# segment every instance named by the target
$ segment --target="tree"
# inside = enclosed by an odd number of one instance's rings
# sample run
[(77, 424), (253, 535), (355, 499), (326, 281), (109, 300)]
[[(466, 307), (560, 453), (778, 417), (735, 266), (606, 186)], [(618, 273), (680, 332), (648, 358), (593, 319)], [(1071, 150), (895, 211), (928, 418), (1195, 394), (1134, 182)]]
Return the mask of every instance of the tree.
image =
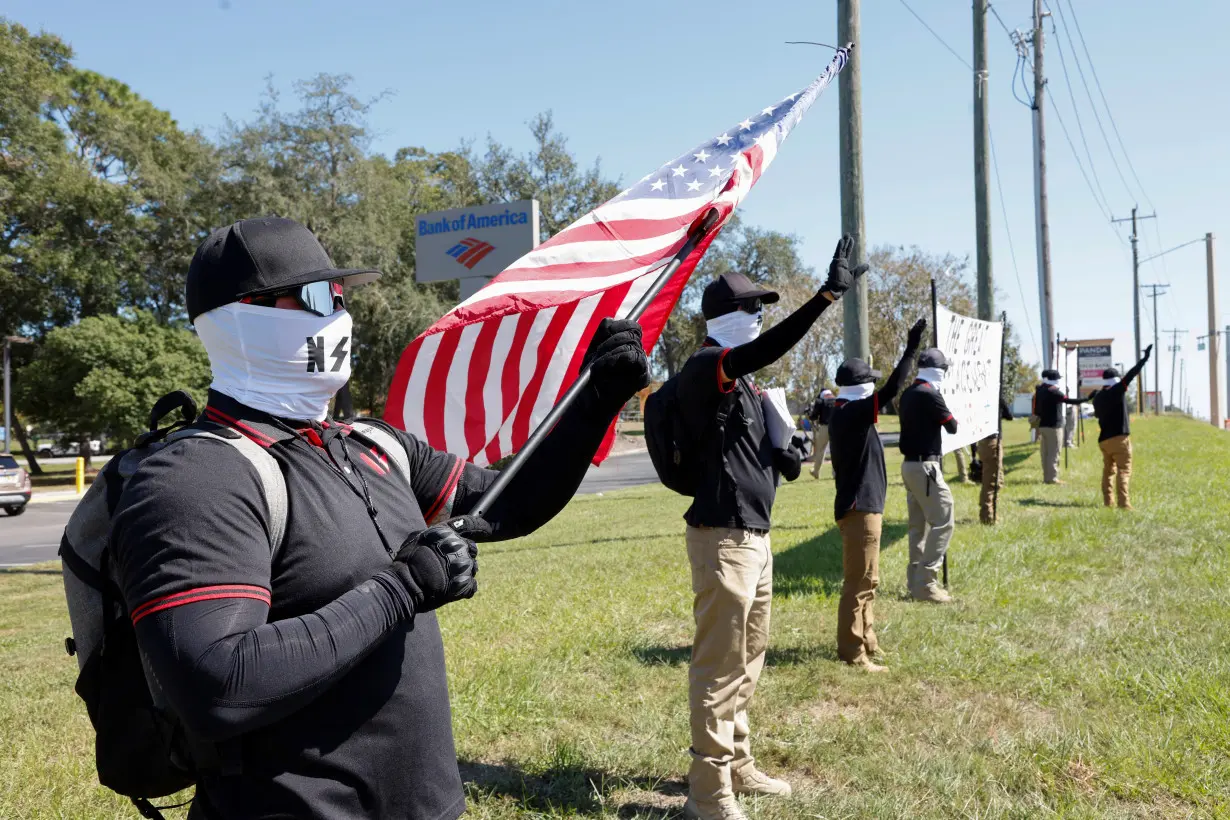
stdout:
[(148, 413), (158, 398), (176, 389), (185, 389), (202, 405), (212, 376), (206, 353), (198, 339), (188, 331), (161, 325), (151, 313), (139, 311), (123, 316), (87, 317), (71, 327), (53, 329), (47, 334), (33, 361), (19, 371), (15, 380), (17, 403), (33, 416), (84, 442), (101, 433), (127, 443), (148, 428)]

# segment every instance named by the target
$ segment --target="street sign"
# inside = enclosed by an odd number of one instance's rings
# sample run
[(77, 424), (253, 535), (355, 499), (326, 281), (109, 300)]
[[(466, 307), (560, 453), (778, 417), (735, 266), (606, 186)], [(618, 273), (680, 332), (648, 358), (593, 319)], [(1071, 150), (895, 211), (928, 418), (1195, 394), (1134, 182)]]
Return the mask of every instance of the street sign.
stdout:
[(539, 206), (535, 199), (431, 212), (416, 217), (415, 276), (417, 282), (433, 282), (459, 279), (462, 283), (462, 299), (466, 298), (539, 244)]

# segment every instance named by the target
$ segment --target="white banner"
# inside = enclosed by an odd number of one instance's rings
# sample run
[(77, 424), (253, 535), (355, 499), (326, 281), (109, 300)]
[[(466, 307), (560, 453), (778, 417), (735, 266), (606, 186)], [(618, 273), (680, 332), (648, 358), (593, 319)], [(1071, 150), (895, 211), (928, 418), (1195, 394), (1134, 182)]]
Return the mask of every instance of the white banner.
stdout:
[(954, 436), (943, 431), (943, 452), (947, 454), (981, 440), (998, 431), (1003, 325), (997, 322), (985, 322), (948, 311), (942, 306), (936, 306), (936, 339), (951, 364), (940, 389), (944, 400), (958, 422), (958, 431)]

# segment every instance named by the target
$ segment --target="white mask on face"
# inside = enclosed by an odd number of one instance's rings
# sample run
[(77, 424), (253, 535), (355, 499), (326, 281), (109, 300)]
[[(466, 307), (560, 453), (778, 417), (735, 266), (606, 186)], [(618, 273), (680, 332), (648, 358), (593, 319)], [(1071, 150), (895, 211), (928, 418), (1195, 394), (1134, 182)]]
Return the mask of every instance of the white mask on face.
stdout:
[(294, 419), (321, 421), (326, 418), (330, 401), (351, 375), (352, 319), (344, 309), (324, 318), (311, 312), (232, 303), (197, 316), (195, 327), (209, 355), (213, 376), (212, 388), (250, 407), (276, 416)]
[(918, 370), (917, 378), (930, 383), (938, 392), (946, 375), (944, 370), (937, 368), (923, 367)]
[(763, 311), (753, 314), (737, 310), (706, 321), (707, 335), (723, 347), (735, 347), (754, 340), (759, 336), (763, 320)]
[(869, 398), (875, 391), (875, 384), (871, 382), (861, 384), (846, 386), (840, 386), (837, 395), (837, 400), (851, 401), (855, 401)]

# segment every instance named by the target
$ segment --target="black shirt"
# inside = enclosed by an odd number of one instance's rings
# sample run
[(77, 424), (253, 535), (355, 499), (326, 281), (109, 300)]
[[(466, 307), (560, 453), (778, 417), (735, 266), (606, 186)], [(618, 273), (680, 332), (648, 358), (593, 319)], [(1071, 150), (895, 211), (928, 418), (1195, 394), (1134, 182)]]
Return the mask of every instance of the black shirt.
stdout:
[(832, 411), (835, 401), (835, 397), (818, 397), (814, 402), (811, 413), (809, 417), (815, 423), (823, 426), (828, 425), (830, 420)]
[(941, 456), (942, 452), (942, 438), (941, 429), (954, 419), (942, 396), (931, 383), (921, 380), (917, 380), (901, 394), (898, 405), (901, 429), (898, 447), (904, 456), (911, 457)]
[(1139, 373), (1145, 363), (1144, 359), (1135, 366), (1115, 385), (1101, 389), (1093, 395), (1092, 400), (1094, 413), (1100, 426), (1099, 443), (1114, 437), (1130, 435), (1129, 414), (1126, 391), (1129, 384)]
[(1058, 386), (1043, 383), (1036, 388), (1033, 405), (1033, 413), (1041, 418), (1039, 426), (1049, 428), (1062, 428), (1064, 424), (1063, 404), (1082, 404), (1084, 399), (1077, 398), (1066, 398)]
[[(704, 468), (701, 483), (684, 518), (690, 526), (724, 527), (768, 531), (776, 490), (775, 450), (767, 432), (760, 392), (747, 376), (722, 384), (720, 366), (729, 349), (708, 345), (693, 354), (679, 374), (679, 403), (689, 425), (696, 433)], [(725, 424), (719, 423), (719, 414), (725, 414)]]
[(881, 389), (868, 398), (851, 401), (836, 399), (829, 420), (830, 454), (835, 480), (834, 519), (840, 521), (850, 510), (883, 514), (887, 485), (887, 479), (883, 447), (876, 426), (880, 409), (896, 397), (912, 363), (916, 346), (907, 346), (902, 358)]

